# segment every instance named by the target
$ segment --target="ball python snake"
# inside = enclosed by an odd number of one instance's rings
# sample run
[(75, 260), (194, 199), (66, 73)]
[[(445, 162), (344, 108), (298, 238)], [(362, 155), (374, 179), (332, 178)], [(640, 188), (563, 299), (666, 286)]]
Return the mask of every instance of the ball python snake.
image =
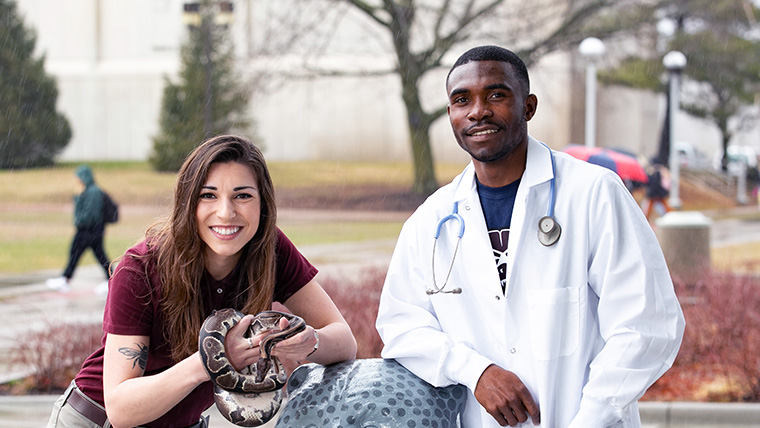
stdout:
[[(276, 343), (291, 337), (305, 329), (304, 319), (294, 315), (277, 311), (263, 311), (255, 316), (244, 337), (250, 337), (269, 330), (274, 331), (262, 338), (260, 345), (261, 356), (255, 365), (248, 366), (240, 372), (236, 371), (227, 358), (224, 345), (226, 333), (245, 316), (240, 312), (230, 308), (215, 311), (204, 321), (199, 334), (199, 351), (204, 367), (207, 371), (214, 385), (214, 401), (220, 413), (231, 422), (240, 426), (252, 427), (261, 425), (272, 419), (280, 407), (282, 400), (282, 388), (287, 381), (287, 375), (279, 359), (271, 354), (272, 349)], [(283, 317), (289, 321), (289, 326), (280, 332), (279, 322)]]

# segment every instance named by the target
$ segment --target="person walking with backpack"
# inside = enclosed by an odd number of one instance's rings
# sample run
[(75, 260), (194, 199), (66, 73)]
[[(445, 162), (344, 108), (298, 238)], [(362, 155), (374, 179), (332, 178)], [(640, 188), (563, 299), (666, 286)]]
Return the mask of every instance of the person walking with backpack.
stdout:
[(62, 292), (67, 292), (71, 289), (69, 282), (73, 275), (79, 261), (85, 250), (91, 248), (106, 274), (106, 282), (102, 283), (95, 290), (100, 293), (107, 293), (108, 281), (111, 275), (110, 268), (110, 260), (105, 253), (103, 242), (105, 227), (104, 215), (105, 193), (96, 185), (91, 167), (82, 164), (75, 172), (84, 190), (74, 197), (74, 221), (76, 229), (70, 248), (68, 264), (60, 277), (49, 279), (45, 283), (51, 289)]

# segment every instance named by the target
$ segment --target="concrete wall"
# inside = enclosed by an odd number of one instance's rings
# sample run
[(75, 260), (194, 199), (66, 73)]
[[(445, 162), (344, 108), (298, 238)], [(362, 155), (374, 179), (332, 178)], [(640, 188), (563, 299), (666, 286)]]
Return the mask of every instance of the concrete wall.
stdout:
[(59, 90), (59, 109), (69, 118), (74, 137), (61, 155), (62, 160), (145, 159), (152, 145), (150, 138), (157, 130), (164, 75), (176, 73), (181, 30), (181, 2), (172, 1), (132, 0), (126, 2), (111, 0), (22, 0), (18, 5), (27, 25), (33, 27), (38, 33), (37, 50), (46, 57), (46, 70), (57, 78)]
[[(151, 137), (156, 134), (165, 76), (175, 77), (179, 66), (179, 51), (185, 31), (182, 21), (182, 0), (21, 0), (18, 4), (27, 24), (38, 31), (38, 51), (46, 55), (46, 69), (59, 80), (59, 108), (70, 119), (74, 138), (61, 156), (61, 160), (146, 159), (152, 147)], [(267, 28), (269, 17), (288, 1), (237, 0), (231, 30), (245, 79), (251, 80), (254, 95), (251, 108), (267, 157), (272, 160), (305, 159), (339, 159), (404, 161), (411, 159), (405, 113), (400, 97), (400, 82), (396, 75), (365, 77), (293, 77), (309, 56), (309, 43), (303, 43), (293, 59), (283, 58), (266, 49), (277, 29)], [(582, 143), (584, 120), (583, 63), (569, 54), (551, 54), (531, 69), (532, 89), (539, 99), (538, 113), (528, 126), (531, 134), (557, 149), (571, 143)], [(656, 151), (665, 106), (664, 95), (600, 86), (598, 94), (597, 142), (601, 145), (625, 147), (649, 157)], [(392, 52), (384, 51), (382, 32), (369, 30), (368, 20), (347, 13), (337, 26), (326, 60), (352, 69), (352, 64), (371, 65), (379, 70), (393, 65)], [(718, 134), (710, 124), (678, 116), (680, 137), (711, 154), (719, 144)], [(458, 162), (467, 160), (453, 139), (445, 116), (435, 124), (431, 135), (436, 161)], [(443, 84), (446, 71), (431, 74), (422, 84), (425, 106), (438, 106), (446, 102)], [(257, 69), (274, 64), (283, 69), (276, 82), (258, 80)], [(760, 130), (743, 139), (760, 144)], [(330, 27), (331, 21), (315, 27)]]

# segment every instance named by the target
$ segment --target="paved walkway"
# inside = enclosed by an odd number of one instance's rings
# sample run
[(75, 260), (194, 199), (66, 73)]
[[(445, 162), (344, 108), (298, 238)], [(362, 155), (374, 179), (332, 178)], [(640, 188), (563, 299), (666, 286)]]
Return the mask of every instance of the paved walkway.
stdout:
[[(71, 282), (72, 289), (66, 294), (48, 290), (44, 284), (44, 279), (58, 275), (57, 271), (38, 272), (19, 276), (8, 275), (0, 276), (0, 362), (8, 362), (17, 345), (19, 336), (24, 332), (37, 330), (64, 320), (97, 323), (101, 322), (105, 298), (95, 292), (95, 287), (103, 280), (101, 268), (94, 266), (80, 266)], [(664, 403), (642, 403), (642, 418), (648, 428), (683, 427), (699, 426), (704, 428), (731, 427), (760, 428), (760, 404)], [(379, 240), (356, 243), (306, 246), (299, 249), (320, 269), (320, 275), (331, 276), (356, 274), (369, 267), (386, 268), (396, 240)], [(33, 396), (11, 397), (0, 397), (0, 428), (42, 427), (46, 423), (55, 396)], [(742, 210), (742, 217), (730, 216), (715, 221), (711, 226), (711, 246), (732, 245), (745, 242), (760, 242), (760, 213), (753, 207)], [(0, 382), (18, 378), (27, 373), (24, 367), (12, 367), (0, 363)], [(211, 408), (210, 412), (214, 427), (234, 427)], [(387, 220), (386, 214), (370, 213), (348, 213), (349, 218), (368, 218), (380, 216)], [(289, 212), (290, 216), (308, 216), (302, 212)], [(407, 214), (391, 214), (401, 219)], [(316, 212), (311, 215), (335, 215)]]

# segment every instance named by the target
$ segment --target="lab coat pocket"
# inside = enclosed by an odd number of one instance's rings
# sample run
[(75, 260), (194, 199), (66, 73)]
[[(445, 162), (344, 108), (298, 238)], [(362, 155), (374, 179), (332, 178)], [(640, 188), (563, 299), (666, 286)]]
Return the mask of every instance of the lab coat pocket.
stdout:
[(530, 330), (532, 350), (536, 359), (543, 361), (554, 359), (559, 357), (573, 354), (579, 346), (580, 326), (580, 288), (572, 287), (568, 288), (529, 290), (531, 330)]

